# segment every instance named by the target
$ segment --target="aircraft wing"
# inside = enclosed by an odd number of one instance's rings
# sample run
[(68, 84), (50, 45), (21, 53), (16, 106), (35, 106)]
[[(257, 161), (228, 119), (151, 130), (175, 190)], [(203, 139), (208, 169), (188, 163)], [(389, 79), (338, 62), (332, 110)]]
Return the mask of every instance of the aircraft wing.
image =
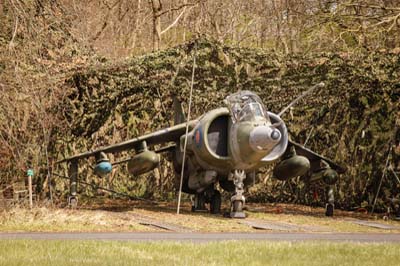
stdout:
[[(160, 130), (119, 143), (100, 148), (95, 150), (89, 151), (72, 156), (61, 160), (56, 163), (77, 160), (94, 156), (100, 152), (109, 153), (118, 153), (127, 150), (131, 150), (137, 148), (141, 142), (145, 141), (148, 146), (174, 141), (178, 141), (180, 137), (185, 134), (186, 130), (186, 123), (182, 123), (165, 129)], [(189, 121), (189, 129), (193, 127), (196, 124), (197, 120)], [(163, 152), (163, 149), (159, 150)]]
[(300, 155), (305, 157), (309, 159), (311, 166), (311, 168), (319, 168), (319, 164), (320, 160), (323, 160), (328, 163), (330, 167), (340, 174), (345, 172), (346, 168), (321, 155), (320, 155), (309, 149), (298, 143), (289, 140), (289, 144), (288, 147), (289, 149), (292, 145), (295, 149), (297, 155)]

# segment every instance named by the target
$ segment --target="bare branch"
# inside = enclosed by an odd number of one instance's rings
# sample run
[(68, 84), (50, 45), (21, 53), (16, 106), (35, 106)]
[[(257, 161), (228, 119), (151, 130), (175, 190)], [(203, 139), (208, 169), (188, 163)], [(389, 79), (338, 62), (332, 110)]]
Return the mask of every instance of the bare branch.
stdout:
[(393, 11), (400, 11), (400, 8), (396, 8), (374, 5), (357, 4), (342, 4), (343, 6), (348, 7), (359, 7), (364, 8), (377, 9)]
[[(173, 23), (172, 23), (166, 28), (162, 31), (161, 30), (160, 35), (164, 34), (165, 33), (170, 29), (176, 25), (179, 20), (185, 12), (186, 11), (186, 7), (184, 7), (184, 9), (182, 11), (177, 17)], [(188, 13), (193, 7), (192, 5), (188, 10)]]
[(158, 17), (170, 12), (175, 11), (177, 11), (183, 8), (185, 8), (189, 6), (194, 6), (198, 4), (199, 3), (186, 3), (188, 4), (183, 4), (176, 7), (173, 7), (157, 14)]
[(18, 18), (16, 15), (15, 20), (15, 25), (11, 40), (10, 41), (9, 46), (9, 50), (11, 50), (14, 46), (14, 40), (17, 32), (18, 24)]

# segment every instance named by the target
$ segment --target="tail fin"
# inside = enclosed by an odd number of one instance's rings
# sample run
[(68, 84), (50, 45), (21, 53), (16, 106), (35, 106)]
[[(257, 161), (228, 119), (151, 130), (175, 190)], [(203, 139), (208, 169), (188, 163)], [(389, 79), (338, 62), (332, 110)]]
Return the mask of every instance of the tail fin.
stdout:
[(176, 125), (185, 122), (186, 120), (185, 114), (184, 114), (182, 106), (180, 102), (176, 96), (174, 96), (173, 99), (174, 117), (174, 124)]

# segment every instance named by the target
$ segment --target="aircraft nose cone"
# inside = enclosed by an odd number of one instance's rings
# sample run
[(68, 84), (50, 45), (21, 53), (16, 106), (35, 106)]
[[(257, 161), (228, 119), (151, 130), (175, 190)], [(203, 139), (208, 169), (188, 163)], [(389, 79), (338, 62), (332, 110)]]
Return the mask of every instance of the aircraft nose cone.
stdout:
[(271, 128), (270, 126), (257, 126), (251, 131), (249, 140), (251, 148), (256, 151), (265, 150), (269, 150), (273, 148), (280, 140), (281, 139), (281, 135), (280, 131), (275, 128)]

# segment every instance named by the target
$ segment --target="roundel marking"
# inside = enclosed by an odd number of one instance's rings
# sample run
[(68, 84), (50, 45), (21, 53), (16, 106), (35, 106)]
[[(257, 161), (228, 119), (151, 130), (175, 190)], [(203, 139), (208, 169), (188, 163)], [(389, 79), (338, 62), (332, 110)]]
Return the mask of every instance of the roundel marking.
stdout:
[(196, 147), (199, 148), (201, 147), (202, 143), (201, 144), (202, 140), (202, 133), (201, 128), (200, 128), (196, 129), (196, 130), (194, 135)]

